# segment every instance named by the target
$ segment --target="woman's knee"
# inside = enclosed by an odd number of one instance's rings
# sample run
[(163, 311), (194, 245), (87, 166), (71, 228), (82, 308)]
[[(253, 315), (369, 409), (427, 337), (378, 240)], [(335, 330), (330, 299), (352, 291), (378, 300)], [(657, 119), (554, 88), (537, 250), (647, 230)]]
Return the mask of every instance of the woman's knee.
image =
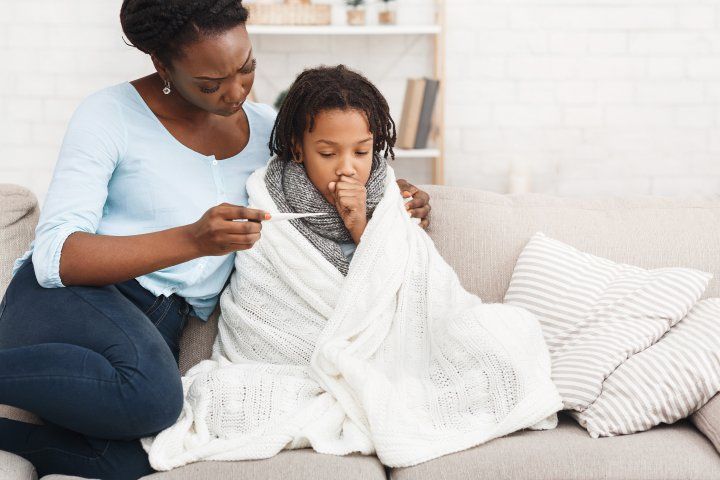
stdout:
[(162, 430), (171, 426), (176, 422), (182, 411), (184, 400), (182, 385), (178, 376), (177, 382), (169, 382), (173, 385), (166, 385), (161, 394), (157, 399), (152, 417), (149, 421), (149, 430), (154, 433)]
[(180, 375), (178, 371), (174, 376), (140, 386), (135, 386), (137, 393), (127, 407), (135, 430), (124, 435), (125, 438), (138, 438), (154, 434), (174, 424), (180, 415), (183, 406), (184, 398)]

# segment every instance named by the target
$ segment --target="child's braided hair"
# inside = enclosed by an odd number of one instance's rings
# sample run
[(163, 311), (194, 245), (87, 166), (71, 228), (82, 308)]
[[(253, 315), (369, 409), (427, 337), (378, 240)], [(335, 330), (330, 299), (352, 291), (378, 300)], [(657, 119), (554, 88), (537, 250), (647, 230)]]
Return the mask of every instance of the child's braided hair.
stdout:
[(382, 154), (384, 158), (395, 158), (393, 148), (396, 141), (396, 126), (390, 115), (388, 103), (377, 88), (366, 78), (342, 65), (330, 67), (324, 66), (306, 70), (299, 75), (289, 90), (281, 106), (272, 131), (269, 145), (271, 153), (286, 161), (293, 161), (295, 142), (300, 142), (306, 130), (313, 131), (316, 115), (323, 111), (336, 109), (343, 110), (357, 110), (364, 113), (368, 121), (370, 131), (373, 135), (373, 149), (374, 155)]

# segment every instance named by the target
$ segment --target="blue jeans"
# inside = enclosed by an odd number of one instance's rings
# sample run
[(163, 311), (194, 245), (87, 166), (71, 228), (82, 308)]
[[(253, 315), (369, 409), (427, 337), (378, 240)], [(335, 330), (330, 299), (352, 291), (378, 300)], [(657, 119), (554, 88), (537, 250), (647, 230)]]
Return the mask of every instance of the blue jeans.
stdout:
[(103, 287), (71, 287), (47, 289), (37, 284), (31, 260), (27, 260), (14, 277), (0, 305), (0, 403), (32, 411), (44, 420), (45, 425), (37, 426), (0, 418), (0, 449), (20, 455), (34, 464), (40, 476), (56, 473), (107, 479), (134, 479), (153, 472), (138, 439), (158, 432), (176, 422), (182, 407), (183, 395), (177, 362), (179, 339), (191, 307), (178, 295), (155, 297), (134, 280)]

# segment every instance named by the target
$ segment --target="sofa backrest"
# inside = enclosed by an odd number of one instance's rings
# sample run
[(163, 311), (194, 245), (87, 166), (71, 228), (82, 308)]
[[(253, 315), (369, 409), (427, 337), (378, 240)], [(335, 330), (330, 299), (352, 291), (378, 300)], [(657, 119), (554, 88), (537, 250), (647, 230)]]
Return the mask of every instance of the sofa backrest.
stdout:
[(508, 286), (514, 266), (522, 249), (533, 234), (539, 231), (584, 251), (619, 262), (650, 268), (685, 266), (695, 268), (715, 274), (704, 296), (720, 297), (720, 196), (674, 197), (641, 196), (625, 197), (560, 197), (538, 194), (504, 195), (483, 191), (441, 186), (425, 186), (432, 199), (431, 224), (428, 231), (442, 256), (455, 268), (465, 288), (481, 297), (486, 302), (501, 302)]

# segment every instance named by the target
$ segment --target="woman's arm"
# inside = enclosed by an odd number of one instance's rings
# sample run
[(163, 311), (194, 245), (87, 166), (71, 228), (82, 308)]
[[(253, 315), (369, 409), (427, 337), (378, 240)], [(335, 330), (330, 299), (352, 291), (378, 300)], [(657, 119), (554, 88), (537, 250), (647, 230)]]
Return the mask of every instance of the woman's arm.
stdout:
[(116, 236), (98, 235), (81, 232), (72, 233), (63, 244), (59, 268), (59, 273), (63, 286), (82, 285), (103, 286), (127, 280), (199, 257), (197, 250), (191, 239), (186, 226), (153, 233), (131, 236)]
[(59, 154), (51, 184), (46, 197), (36, 232), (32, 257), (36, 277), (40, 285), (46, 288), (62, 287), (68, 285), (105, 285), (123, 281), (206, 255), (220, 255), (250, 247), (259, 238), (261, 226), (258, 222), (233, 222), (232, 219), (245, 218), (261, 220), (265, 213), (226, 204), (211, 208), (196, 222), (190, 225), (152, 233), (129, 236), (115, 236), (97, 235), (113, 174), (120, 165), (124, 155), (126, 136), (121, 110), (115, 99), (102, 92), (89, 97), (81, 103), (71, 119)]
[[(129, 236), (110, 236), (77, 232), (70, 235), (64, 243), (59, 268), (62, 285), (85, 285), (100, 286), (116, 283), (140, 276), (203, 256), (220, 255), (251, 248), (260, 237), (261, 226), (260, 221), (267, 218), (265, 212), (227, 204), (223, 204), (209, 210), (197, 223), (152, 233)], [(247, 222), (233, 222), (239, 218), (252, 219)]]

